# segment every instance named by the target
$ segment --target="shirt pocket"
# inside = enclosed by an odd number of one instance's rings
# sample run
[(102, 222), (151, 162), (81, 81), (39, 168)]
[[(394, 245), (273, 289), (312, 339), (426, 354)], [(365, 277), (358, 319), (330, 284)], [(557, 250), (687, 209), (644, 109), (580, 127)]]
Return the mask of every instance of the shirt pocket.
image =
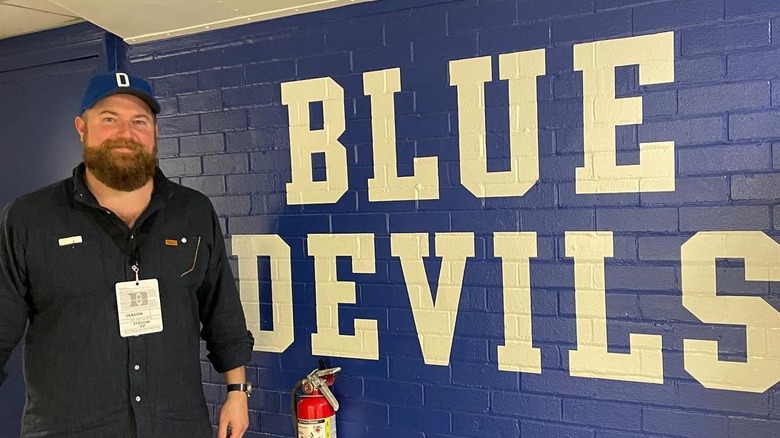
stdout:
[(161, 255), (165, 276), (172, 279), (181, 284), (194, 284), (203, 279), (206, 267), (204, 259), (205, 247), (202, 237), (198, 236), (174, 236), (170, 237), (166, 237), (162, 243)]
[(40, 263), (28, 264), (29, 276), (28, 280), (29, 284), (34, 285), (35, 298), (41, 306), (63, 297), (75, 298), (95, 296), (102, 293), (107, 286), (104, 273), (105, 271), (103, 250), (98, 243), (85, 238), (82, 242), (41, 248), (43, 257)]
[(182, 348), (188, 348), (192, 339), (197, 344), (199, 313), (197, 297), (197, 292), (204, 283), (207, 269), (206, 246), (204, 239), (196, 235), (168, 235), (162, 241), (158, 241), (159, 255), (161, 260), (159, 277), (160, 295), (164, 327), (162, 336), (167, 339), (175, 339), (181, 344), (172, 351), (178, 351)]

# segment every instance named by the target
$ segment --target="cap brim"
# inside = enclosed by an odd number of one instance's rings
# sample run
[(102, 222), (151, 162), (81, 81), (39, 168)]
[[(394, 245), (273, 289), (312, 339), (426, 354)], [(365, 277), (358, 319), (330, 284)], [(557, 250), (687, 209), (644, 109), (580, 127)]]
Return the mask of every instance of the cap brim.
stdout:
[(159, 102), (153, 97), (141, 90), (130, 88), (122, 88), (114, 90), (103, 95), (100, 98), (95, 100), (95, 103), (107, 97), (118, 94), (128, 94), (133, 95), (139, 98), (145, 102), (150, 108), (154, 114), (158, 114), (161, 109)]

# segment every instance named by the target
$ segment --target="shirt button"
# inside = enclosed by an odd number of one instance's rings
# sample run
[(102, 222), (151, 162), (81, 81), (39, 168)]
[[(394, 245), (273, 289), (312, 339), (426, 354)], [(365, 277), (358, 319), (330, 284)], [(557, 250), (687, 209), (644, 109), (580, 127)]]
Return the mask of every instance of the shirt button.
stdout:
[(134, 370), (138, 371), (139, 369), (140, 371), (140, 366), (136, 364), (134, 367)]
[(136, 402), (140, 402), (141, 401), (141, 397), (140, 396), (136, 396), (135, 399)]

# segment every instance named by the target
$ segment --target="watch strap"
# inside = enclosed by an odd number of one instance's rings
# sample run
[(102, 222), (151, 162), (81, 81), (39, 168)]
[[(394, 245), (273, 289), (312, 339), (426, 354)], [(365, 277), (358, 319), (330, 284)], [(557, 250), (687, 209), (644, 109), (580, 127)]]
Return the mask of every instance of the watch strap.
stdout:
[(249, 396), (251, 393), (251, 384), (247, 382), (247, 383), (228, 384), (226, 385), (227, 389), (228, 392), (235, 391), (240, 391), (244, 392)]

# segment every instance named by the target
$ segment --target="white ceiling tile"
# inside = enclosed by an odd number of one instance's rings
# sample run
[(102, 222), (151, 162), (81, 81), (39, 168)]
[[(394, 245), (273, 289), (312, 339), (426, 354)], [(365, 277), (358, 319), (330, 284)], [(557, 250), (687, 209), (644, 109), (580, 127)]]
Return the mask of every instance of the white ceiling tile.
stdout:
[(55, 4), (47, 0), (7, 0), (3, 2), (10, 5), (14, 5), (45, 12), (70, 16), (78, 17), (70, 11)]
[(62, 15), (36, 11), (9, 5), (3, 2), (0, 6), (0, 39), (36, 32), (42, 30), (50, 29), (76, 23), (80, 21), (80, 19)]
[(229, 27), (269, 19), (377, 0), (284, 0), (268, 1), (246, 0), (201, 0), (196, 3), (191, 0), (138, 0), (131, 2), (124, 0), (50, 0), (93, 23), (123, 38), (130, 43), (138, 43)]
[(138, 43), (191, 34), (276, 18), (377, 0), (144, 0), (0, 0), (0, 39), (80, 22), (70, 17), (79, 17), (123, 38), (129, 43)]

